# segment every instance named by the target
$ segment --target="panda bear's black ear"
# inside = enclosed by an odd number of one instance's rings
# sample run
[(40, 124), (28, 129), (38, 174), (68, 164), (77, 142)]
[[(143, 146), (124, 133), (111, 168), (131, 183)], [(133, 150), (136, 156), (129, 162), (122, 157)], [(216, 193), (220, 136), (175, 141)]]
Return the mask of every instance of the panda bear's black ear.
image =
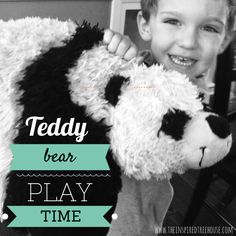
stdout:
[(124, 77), (120, 75), (115, 75), (111, 77), (105, 89), (105, 98), (108, 102), (114, 106), (116, 105), (119, 99), (119, 95), (121, 94), (121, 89), (123, 84), (128, 82), (129, 80), (129, 78)]

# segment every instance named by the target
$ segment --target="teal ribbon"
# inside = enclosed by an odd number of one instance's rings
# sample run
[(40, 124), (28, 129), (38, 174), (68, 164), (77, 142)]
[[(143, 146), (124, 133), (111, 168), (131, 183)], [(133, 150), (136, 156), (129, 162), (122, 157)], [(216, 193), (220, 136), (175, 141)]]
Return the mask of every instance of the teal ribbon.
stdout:
[(109, 148), (109, 144), (12, 144), (11, 148), (14, 157), (11, 166), (11, 171), (22, 171), (27, 170), (32, 171), (41, 170), (39, 171), (56, 170), (74, 171), (85, 170), (109, 170), (109, 167), (106, 161), (106, 155)]
[(103, 216), (105, 215), (108, 210), (110, 210), (111, 206), (9, 206), (7, 207), (17, 216), (7, 227), (110, 227), (110, 225)]

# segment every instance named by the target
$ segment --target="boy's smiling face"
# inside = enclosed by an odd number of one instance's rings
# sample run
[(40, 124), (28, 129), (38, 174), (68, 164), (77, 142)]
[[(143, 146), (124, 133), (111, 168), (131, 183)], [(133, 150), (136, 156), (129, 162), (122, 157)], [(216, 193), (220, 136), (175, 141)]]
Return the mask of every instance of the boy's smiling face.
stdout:
[(148, 22), (138, 20), (139, 26), (143, 23), (143, 33), (141, 28), (140, 33), (144, 40), (151, 40), (151, 49), (155, 58), (159, 63), (164, 65), (167, 69), (176, 70), (187, 75), (192, 79), (198, 78), (209, 70), (217, 55), (223, 50), (226, 36), (228, 9), (227, 4), (225, 0), (159, 0), (158, 5), (157, 12), (152, 13)]

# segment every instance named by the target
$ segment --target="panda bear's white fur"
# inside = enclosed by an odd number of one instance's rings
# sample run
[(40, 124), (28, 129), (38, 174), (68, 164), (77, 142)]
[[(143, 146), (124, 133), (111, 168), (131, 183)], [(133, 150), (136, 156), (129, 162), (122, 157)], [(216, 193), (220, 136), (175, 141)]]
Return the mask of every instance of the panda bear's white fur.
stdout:
[[(173, 172), (182, 173), (189, 168), (200, 168), (212, 165), (224, 157), (230, 149), (231, 139), (228, 123), (222, 118), (212, 113), (204, 112), (197, 90), (184, 76), (174, 72), (167, 72), (160, 66), (153, 66), (148, 68), (143, 65), (138, 67), (134, 62), (127, 62), (109, 53), (101, 42), (104, 34), (96, 27), (92, 28), (85, 23), (80, 26), (70, 21), (62, 22), (50, 19), (27, 18), (21, 20), (5, 22), (0, 22), (0, 82), (1, 96), (0, 115), (0, 140), (1, 144), (0, 161), (0, 202), (5, 205), (22, 204), (25, 200), (22, 192), (24, 183), (19, 183), (13, 173), (9, 178), (8, 188), (6, 192), (6, 177), (9, 172), (9, 167), (12, 157), (9, 146), (12, 142), (21, 144), (30, 143), (76, 143), (74, 137), (61, 137), (37, 136), (29, 137), (29, 127), (24, 126), (25, 120), (30, 116), (43, 116), (46, 122), (50, 123), (60, 116), (65, 123), (74, 116), (77, 122), (86, 122), (88, 126), (88, 133), (82, 143), (110, 143), (111, 147), (106, 157), (111, 169), (111, 178), (98, 186), (101, 187), (98, 197), (101, 204), (114, 206), (107, 219), (111, 220), (111, 212), (118, 212), (118, 220), (112, 222), (108, 235), (113, 236), (125, 235), (130, 236), (144, 236), (152, 235), (156, 227), (161, 226), (173, 194), (169, 181)], [(1, 235), (57, 235), (106, 235), (109, 229), (52, 229), (26, 229), (9, 232), (5, 228), (5, 223), (0, 226)], [(99, 200), (92, 197), (90, 203), (97, 204)]]

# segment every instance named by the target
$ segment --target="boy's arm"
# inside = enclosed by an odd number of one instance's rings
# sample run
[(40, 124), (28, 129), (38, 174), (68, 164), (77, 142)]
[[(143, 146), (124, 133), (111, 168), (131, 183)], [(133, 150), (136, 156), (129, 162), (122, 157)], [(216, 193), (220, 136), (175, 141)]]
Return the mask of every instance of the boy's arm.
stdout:
[[(104, 35), (103, 40), (105, 44), (107, 44), (108, 51), (115, 54), (116, 55), (118, 55), (122, 57), (126, 60), (128, 61), (138, 56), (138, 49), (134, 43), (133, 43), (129, 37), (113, 31), (109, 29), (107, 29), (104, 31)], [(137, 58), (138, 62), (141, 61), (141, 58)]]

